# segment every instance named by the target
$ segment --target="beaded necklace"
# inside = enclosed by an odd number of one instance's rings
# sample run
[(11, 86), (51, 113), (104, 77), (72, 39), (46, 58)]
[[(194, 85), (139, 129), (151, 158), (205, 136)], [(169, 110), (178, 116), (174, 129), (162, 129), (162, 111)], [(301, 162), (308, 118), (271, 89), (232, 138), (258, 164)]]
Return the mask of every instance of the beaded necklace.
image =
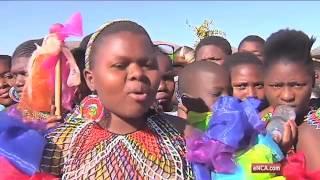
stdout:
[(63, 179), (153, 179), (192, 179), (192, 170), (185, 160), (185, 146), (183, 138), (179, 134), (167, 121), (157, 116), (148, 118), (145, 129), (126, 135), (118, 135), (110, 132), (101, 127), (95, 122), (87, 122), (77, 128), (73, 134), (67, 155), (63, 171)]
[(314, 110), (309, 112), (305, 119), (305, 120), (309, 125), (314, 126), (315, 126), (316, 129), (320, 129), (320, 107), (318, 110)]

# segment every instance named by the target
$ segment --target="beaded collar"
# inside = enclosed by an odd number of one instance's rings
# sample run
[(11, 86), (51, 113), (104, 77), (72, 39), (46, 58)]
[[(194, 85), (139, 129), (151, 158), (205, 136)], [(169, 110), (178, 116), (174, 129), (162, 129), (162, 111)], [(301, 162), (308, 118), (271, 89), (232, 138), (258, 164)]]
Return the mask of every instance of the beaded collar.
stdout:
[(314, 126), (315, 126), (316, 129), (320, 129), (320, 108), (316, 110), (314, 110), (309, 112), (305, 120), (309, 125)]

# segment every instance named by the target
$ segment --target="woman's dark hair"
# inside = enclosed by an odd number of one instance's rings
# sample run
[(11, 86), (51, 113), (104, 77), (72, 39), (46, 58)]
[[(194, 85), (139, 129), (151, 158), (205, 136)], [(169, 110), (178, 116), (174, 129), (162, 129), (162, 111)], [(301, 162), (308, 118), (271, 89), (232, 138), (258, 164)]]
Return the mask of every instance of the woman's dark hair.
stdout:
[(87, 47), (87, 45), (93, 33), (89, 34), (83, 38), (81, 42), (80, 43), (79, 47), (85, 51)]
[(79, 86), (78, 90), (77, 95), (74, 100), (75, 105), (76, 104), (80, 104), (80, 103), (83, 99), (85, 97), (89, 95), (91, 91), (90, 90), (87, 85), (83, 74), (83, 70), (85, 69), (85, 50), (84, 50), (79, 47), (72, 50), (71, 51), (75, 59), (76, 63), (79, 68), (80, 72), (81, 83)]
[(225, 39), (219, 36), (208, 36), (201, 40), (200, 41), (198, 45), (196, 46), (195, 51), (195, 57), (197, 57), (197, 54), (200, 48), (207, 45), (212, 45), (216, 46), (222, 50), (225, 54), (230, 55), (232, 54), (232, 49), (230, 43)]
[[(256, 65), (256, 67), (260, 68), (261, 71), (263, 68), (263, 64), (261, 60), (255, 55), (249, 52), (239, 52), (232, 54), (233, 55), (227, 57), (222, 66), (228, 71), (230, 78), (230, 85), (231, 83), (231, 70), (237, 66), (244, 65)], [(233, 94), (233, 90), (231, 86), (229, 90), (230, 94)]]
[(261, 60), (259, 60), (259, 58), (253, 54), (248, 52), (239, 52), (235, 53), (230, 56), (228, 56), (224, 62), (223, 66), (230, 72), (231, 72), (232, 68), (233, 68), (240, 65), (249, 64), (256, 65), (262, 68), (263, 64)]
[(31, 57), (33, 52), (36, 50), (36, 45), (34, 44), (38, 44), (40, 46), (42, 45), (43, 39), (32, 39), (34, 40), (29, 40), (22, 43), (18, 46), (17, 47), (14, 52), (12, 56), (12, 60), (13, 59), (20, 57)]
[(255, 42), (259, 43), (263, 46), (265, 44), (265, 40), (259, 36), (255, 35), (251, 35), (247, 36), (242, 40), (241, 41), (239, 44), (238, 49), (239, 50), (244, 43), (247, 42)]
[(11, 64), (11, 56), (7, 55), (0, 55), (0, 63), (2, 61), (8, 64), (10, 68)]
[(78, 66), (80, 71), (82, 72), (84, 70), (85, 66), (85, 60), (84, 62), (85, 56), (85, 50), (84, 50), (79, 47), (78, 48), (72, 49), (71, 52), (73, 55), (76, 61), (77, 66)]
[(106, 36), (109, 36), (116, 33), (122, 32), (129, 32), (137, 34), (139, 34), (147, 36), (148, 40), (150, 41), (150, 45), (153, 46), (153, 43), (149, 35), (145, 29), (140, 25), (134, 22), (130, 21), (115, 21), (110, 24), (106, 26), (105, 26), (94, 40), (91, 45), (91, 51), (89, 57), (89, 61), (91, 69), (92, 68), (94, 64), (94, 58), (96, 50), (99, 45)]
[(296, 63), (300, 64), (307, 68), (308, 72), (310, 72), (310, 75), (314, 77), (314, 70), (313, 63), (311, 55), (311, 48), (315, 40), (313, 37), (309, 38), (304, 32), (294, 30), (284, 29), (279, 31), (272, 34), (267, 40), (265, 44), (264, 57), (264, 65), (266, 72), (273, 64), (281, 62)]
[(313, 65), (315, 70), (320, 70), (320, 62), (318, 61), (313, 61)]

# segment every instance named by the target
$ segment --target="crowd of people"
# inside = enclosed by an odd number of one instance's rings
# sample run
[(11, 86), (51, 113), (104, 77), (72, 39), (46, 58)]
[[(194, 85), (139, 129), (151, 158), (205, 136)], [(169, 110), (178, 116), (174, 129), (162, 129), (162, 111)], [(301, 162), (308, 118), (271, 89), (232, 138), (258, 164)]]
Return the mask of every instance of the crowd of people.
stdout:
[[(229, 119), (224, 122), (214, 124), (213, 120), (220, 122), (222, 115), (237, 111), (241, 116), (239, 122), (250, 124), (253, 114), (260, 115), (257, 124), (263, 123), (263, 130), (273, 120), (272, 116), (278, 106), (285, 105), (294, 109), (296, 119), (290, 119), (283, 123), (283, 134), (276, 136), (272, 135), (274, 146), (269, 146), (273, 155), (280, 154), (285, 158), (272, 160), (272, 163), (282, 162), (284, 171), (272, 174), (269, 178), (280, 176), (287, 178), (315, 179), (320, 178), (320, 124), (320, 109), (317, 93), (319, 86), (317, 71), (317, 62), (313, 61), (310, 51), (315, 40), (302, 31), (287, 29), (283, 29), (273, 33), (265, 40), (256, 35), (249, 35), (240, 42), (237, 52), (232, 52), (232, 48), (227, 39), (219, 36), (209, 36), (202, 39), (195, 48), (184, 46), (169, 51), (161, 45), (154, 43), (146, 30), (134, 21), (115, 21), (103, 25), (100, 29), (83, 38), (78, 48), (68, 50), (60, 44), (56, 47), (58, 52), (68, 51), (72, 54), (81, 73), (81, 82), (74, 91), (74, 96), (70, 101), (72, 109), (62, 109), (62, 116), (57, 116), (50, 112), (37, 112), (44, 115), (41, 120), (35, 115), (26, 119), (23, 107), (20, 101), (27, 92), (26, 84), (28, 77), (32, 74), (28, 69), (38, 48), (47, 44), (48, 39), (32, 39), (18, 45), (13, 54), (0, 56), (0, 107), (4, 114), (0, 114), (0, 118), (10, 114), (14, 111), (20, 111), (22, 115), (18, 118), (25, 124), (40, 132), (46, 141), (37, 172), (47, 173), (55, 177), (65, 179), (199, 179), (203, 173), (197, 167), (209, 170), (212, 178), (225, 174), (231, 174), (235, 171), (224, 170), (230, 165), (219, 163), (220, 154), (206, 154), (211, 162), (187, 157), (192, 153), (198, 154), (187, 142), (199, 132), (215, 131), (214, 142), (218, 141), (225, 146), (229, 143), (216, 137), (225, 135), (219, 126), (225, 123), (229, 129), (248, 125), (230, 124)], [(243, 152), (259, 143), (251, 143), (252, 139), (256, 138), (255, 133), (264, 135), (253, 126), (251, 133), (238, 134), (239, 141), (231, 153)], [(243, 115), (246, 110), (241, 104), (249, 101), (259, 102), (254, 113)], [(304, 160), (289, 172), (290, 158), (302, 153)], [(256, 180), (263, 177), (262, 173), (255, 176)], [(273, 154), (275, 145), (280, 151)], [(247, 178), (251, 176), (251, 172), (245, 172)], [(232, 155), (232, 162), (239, 164)], [(209, 153), (211, 146), (205, 146)], [(201, 141), (210, 142), (206, 139)]]

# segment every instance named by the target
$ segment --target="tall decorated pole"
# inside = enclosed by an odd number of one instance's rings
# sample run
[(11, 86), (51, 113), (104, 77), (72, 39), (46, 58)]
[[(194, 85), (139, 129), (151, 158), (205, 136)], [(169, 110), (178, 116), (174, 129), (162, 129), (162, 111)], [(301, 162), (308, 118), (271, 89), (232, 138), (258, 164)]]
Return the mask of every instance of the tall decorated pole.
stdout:
[(53, 180), (58, 178), (44, 172), (41, 172), (40, 167), (42, 157), (42, 153), (45, 147), (46, 141), (42, 131), (43, 124), (46, 124), (45, 120), (52, 114), (52, 105), (54, 99), (55, 115), (61, 115), (64, 109), (71, 109), (74, 92), (80, 83), (80, 72), (72, 55), (69, 49), (65, 47), (65, 39), (70, 36), (82, 36), (82, 19), (80, 13), (76, 13), (64, 24), (54, 24), (50, 29), (49, 34), (45, 37), (41, 46), (35, 44), (37, 47), (29, 61), (28, 67), (28, 76), (18, 105), (8, 108), (6, 112), (0, 112), (0, 179), (17, 179), (21, 180), (28, 179), (40, 179)]
[(28, 66), (28, 73), (29, 75), (26, 81), (19, 104), (19, 108), (23, 113), (23, 118), (31, 121), (34, 120), (39, 120), (46, 119), (52, 111), (53, 102), (54, 100), (54, 115), (61, 116), (64, 110), (71, 110), (73, 101), (74, 93), (77, 87), (80, 83), (80, 72), (70, 51), (65, 45), (66, 38), (73, 36), (82, 36), (82, 18), (80, 13), (76, 13), (64, 24), (57, 23), (50, 26), (49, 34), (45, 37), (41, 46), (37, 45), (37, 49), (33, 54)]
[(61, 62), (60, 58), (59, 58), (56, 65), (55, 70), (55, 92), (54, 97), (55, 115), (57, 116), (61, 116), (61, 97), (62, 87), (61, 70)]

